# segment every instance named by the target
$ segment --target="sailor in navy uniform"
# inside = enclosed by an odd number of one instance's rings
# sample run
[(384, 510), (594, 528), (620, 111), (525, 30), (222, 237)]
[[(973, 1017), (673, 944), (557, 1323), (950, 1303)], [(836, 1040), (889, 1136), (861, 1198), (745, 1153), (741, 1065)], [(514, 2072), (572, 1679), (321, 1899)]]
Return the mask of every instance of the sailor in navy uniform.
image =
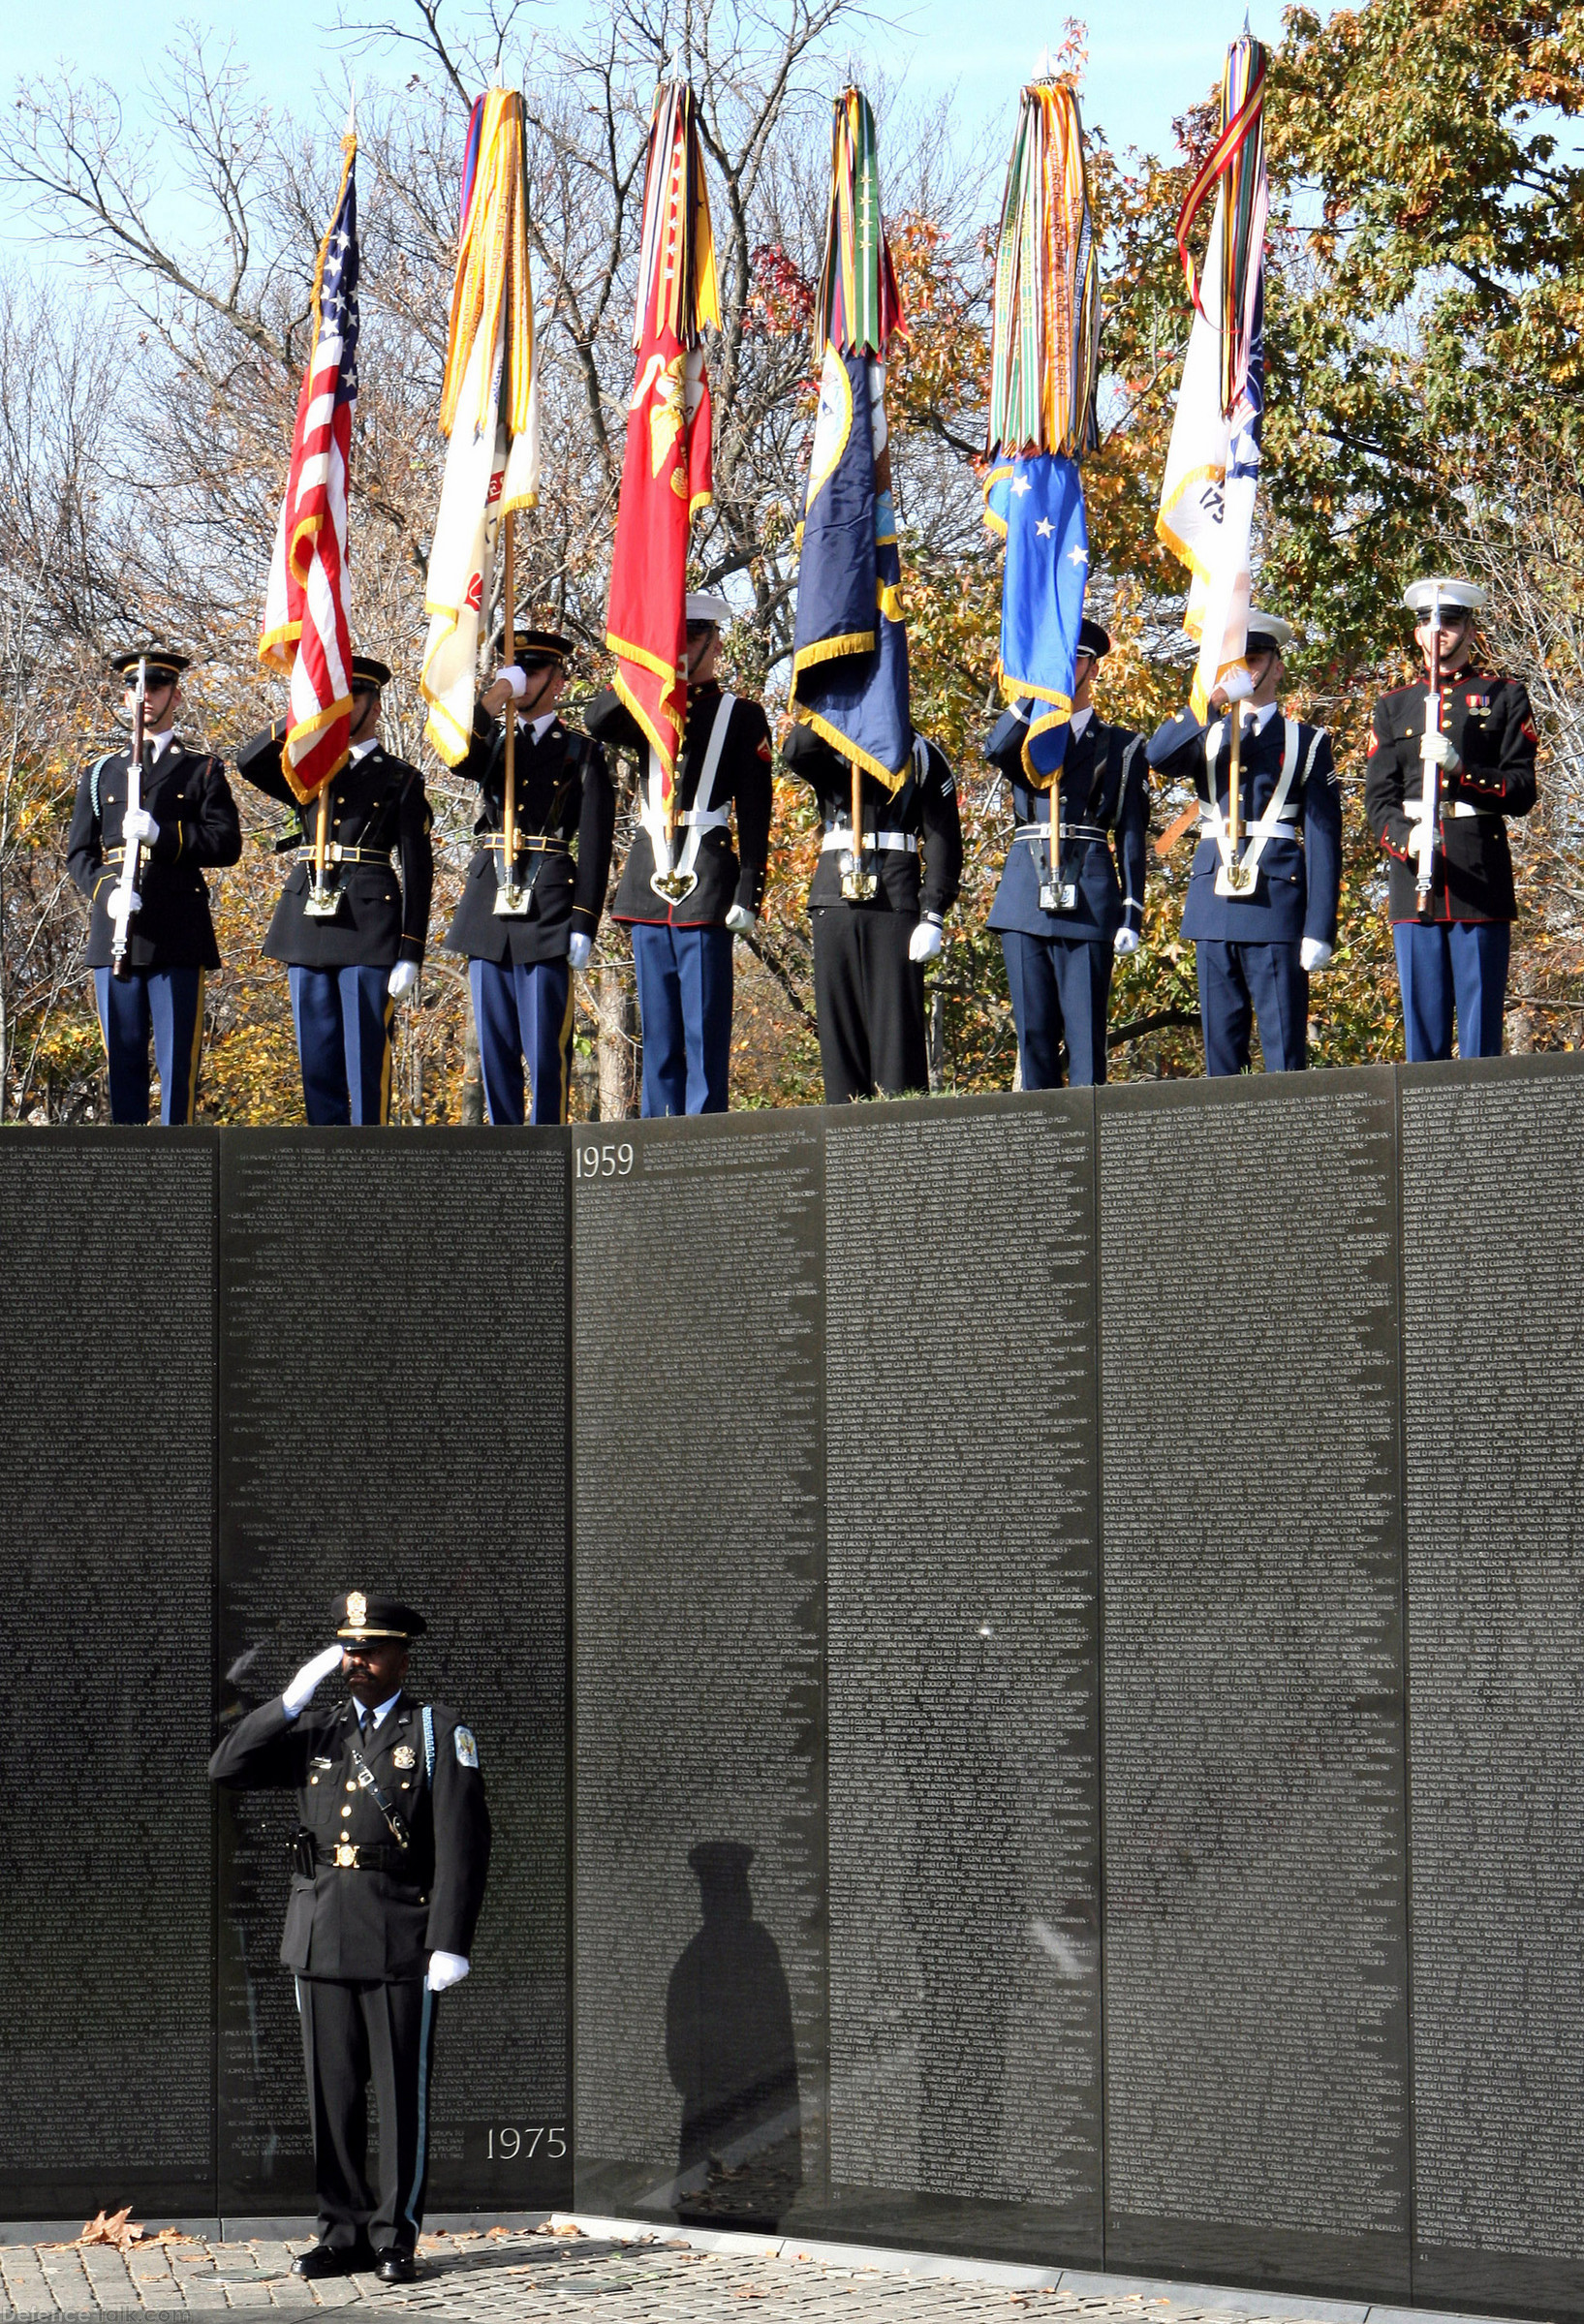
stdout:
[[(590, 732), (638, 761), (640, 815), (610, 914), (631, 932), (642, 1038), (642, 1114), (646, 1117), (724, 1111), (728, 1105), (733, 990), (733, 937), (752, 933), (764, 895), (772, 804), (772, 748), (762, 706), (721, 688), (716, 675), (730, 605), (718, 596), (693, 593), (686, 601), (687, 715), (676, 777), (674, 861), (670, 858), (647, 739), (630, 710), (610, 689), (596, 697), (586, 715)], [(734, 807), (737, 849), (732, 846), (730, 823)]]
[[(1414, 636), (1426, 665), (1426, 678), (1383, 697), (1374, 709), (1365, 784), (1365, 814), (1388, 861), (1388, 896), (1410, 1063), (1450, 1058), (1454, 1025), (1461, 1058), (1501, 1054), (1515, 896), (1506, 818), (1526, 816), (1536, 803), (1537, 736), (1527, 691), (1518, 680), (1490, 671), (1479, 653), (1475, 618), (1485, 591), (1462, 579), (1434, 577), (1412, 584), (1403, 603), (1418, 617)], [(1427, 743), (1436, 769), (1437, 816), (1429, 890), (1420, 898), (1418, 852)], [(1438, 719), (1427, 735), (1428, 670), (1439, 607), (1441, 689)]]
[[(574, 1022), (573, 972), (586, 968), (605, 903), (614, 828), (614, 794), (601, 745), (565, 726), (555, 712), (568, 676), (573, 645), (559, 633), (519, 626), (514, 633), (514, 661), (503, 666), (476, 708), (472, 744), (457, 772), (480, 787), (481, 808), (474, 833), (481, 839), (445, 941), (448, 949), (467, 955), (486, 1105), (491, 1124), (516, 1126), (525, 1119), (525, 1066), (535, 1124), (563, 1124), (568, 1120)], [(505, 843), (505, 716), (514, 716), (514, 834), (510, 855)], [(498, 656), (506, 648), (504, 624), (494, 639)]]
[(1229, 822), (1230, 716), (1221, 688), (1210, 699), (1217, 716), (1207, 729), (1188, 711), (1162, 725), (1148, 746), (1148, 761), (1164, 784), (1194, 784), (1200, 797), (1200, 839), (1192, 869), (1181, 932), (1195, 944), (1207, 1074), (1217, 1077), (1248, 1070), (1255, 1016), (1266, 1069), (1298, 1069), (1307, 1066), (1308, 976), (1329, 963), (1335, 947), (1341, 874), (1341, 798), (1327, 732), (1281, 715), (1277, 700), (1285, 649), (1295, 634), (1280, 616), (1249, 612), (1245, 662), (1254, 686), (1235, 710), (1243, 722), (1236, 850)]
[[(419, 769), (385, 751), (378, 732), (382, 690), (390, 680), (389, 668), (370, 656), (353, 656), (350, 759), (306, 808), (299, 805), (281, 765), (287, 723), (279, 720), (237, 753), (237, 772), (265, 795), (294, 809), (295, 825), (276, 849), (295, 858), (264, 945), (264, 956), (287, 964), (307, 1119), (312, 1126), (383, 1125), (388, 1119), (393, 1008), (417, 984), (425, 945), (433, 877), (432, 820)], [(323, 893), (315, 887), (316, 844), (323, 800), (326, 869)], [(399, 882), (391, 852), (399, 852)]]
[(1107, 1006), (1114, 959), (1141, 945), (1149, 808), (1143, 736), (1099, 720), (1091, 701), (1094, 674), (1112, 641), (1102, 624), (1082, 621), (1075, 663), (1070, 738), (1059, 774), (1055, 862), (1050, 848), (1051, 786), (1031, 776), (1023, 759), (1028, 711), (1013, 709), (998, 723), (984, 754), (1009, 780), (1017, 826), (987, 925), (1001, 936), (1016, 1027), (1023, 1090), (1061, 1087), (1060, 1046), (1065, 1037), (1071, 1084), (1085, 1087), (1105, 1081)]
[(895, 792), (865, 771), (861, 796), (865, 862), (877, 884), (871, 898), (849, 897), (844, 888), (843, 859), (853, 857), (853, 765), (809, 726), (796, 722), (782, 743), (787, 771), (813, 787), (824, 829), (809, 894), (817, 1016), (826, 1103), (924, 1091), (928, 1081), (923, 966), (943, 950), (945, 917), (960, 892), (963, 848), (955, 779), (940, 747), (916, 732), (909, 766)]
[[(145, 669), (144, 758), (139, 808), (127, 811), (131, 747), (101, 756), (79, 777), (67, 845), (68, 872), (92, 907), (86, 960), (93, 971), (97, 1007), (108, 1062), (111, 1118), (115, 1123), (145, 1124), (149, 1118), (151, 1032), (161, 1085), (161, 1122), (168, 1125), (193, 1121), (202, 1046), (204, 973), (221, 966), (202, 870), (234, 865), (242, 852), (239, 820), (219, 758), (176, 740), (174, 726), (188, 656), (154, 646), (114, 656), (109, 667), (123, 679), (125, 714), (133, 716), (140, 662)], [(123, 974), (112, 974), (111, 902), (129, 843), (142, 848)]]
[[(386, 2282), (411, 2281), (423, 2214), (437, 1997), (467, 1975), (490, 1858), (490, 1826), (475, 1737), (452, 1710), (421, 1703), (405, 1689), (410, 1641), (425, 1631), (423, 1618), (397, 1600), (354, 1591), (334, 1602), (335, 1643), (302, 1666), (283, 1693), (240, 1720), (209, 1760), (210, 1779), (230, 1788), (295, 1788), (300, 1821), (292, 1847), (293, 1879), (280, 1959), (295, 1972), (310, 2103), (319, 2210), (318, 2242), (295, 2262), (293, 2274), (309, 2279), (373, 2270)], [(379, 2193), (367, 2183), (367, 2091), (373, 2080), (380, 2122)], [(311, 1709), (314, 1691), (338, 1669), (352, 1699)]]

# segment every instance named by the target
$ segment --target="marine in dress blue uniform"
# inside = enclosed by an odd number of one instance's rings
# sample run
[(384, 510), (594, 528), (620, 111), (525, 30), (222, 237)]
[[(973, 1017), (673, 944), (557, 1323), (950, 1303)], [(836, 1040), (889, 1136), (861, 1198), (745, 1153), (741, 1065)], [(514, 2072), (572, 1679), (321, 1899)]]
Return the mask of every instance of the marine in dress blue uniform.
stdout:
[[(204, 974), (220, 964), (202, 871), (235, 864), (241, 852), (240, 821), (219, 758), (179, 741), (173, 730), (188, 656), (152, 647), (116, 655), (109, 666), (125, 681), (125, 709), (131, 717), (140, 662), (145, 666), (144, 765), (135, 830), (127, 828), (131, 747), (101, 756), (79, 776), (66, 851), (70, 876), (92, 906), (86, 961), (93, 972), (97, 1008), (107, 1054), (111, 1116), (115, 1123), (145, 1124), (150, 1116), (150, 1035), (161, 1083), (161, 1122), (168, 1125), (193, 1121), (202, 1047)], [(143, 850), (123, 976), (113, 975), (110, 906), (130, 840)]]
[[(295, 1973), (311, 2113), (319, 2216), (317, 2244), (294, 2263), (294, 2274), (310, 2278), (373, 2270), (387, 2282), (411, 2281), (423, 2213), (428, 2161), (428, 2118), (438, 1998), (468, 1973), (490, 1854), (490, 1826), (475, 1736), (452, 1710), (420, 1702), (405, 1689), (409, 1642), (425, 1631), (423, 1618), (398, 1600), (352, 1591), (331, 1608), (337, 1642), (303, 1666), (282, 1694), (240, 1720), (211, 1756), (210, 1779), (236, 1789), (288, 1788), (297, 1792), (299, 1825), (292, 1845), (292, 1883), (280, 1959)], [(366, 2092), (372, 2079), (380, 2116), (379, 2189), (368, 2183)], [(336, 1668), (347, 1679), (352, 1698), (315, 1708), (312, 1696)]]
[[(308, 1123), (315, 1126), (383, 1125), (388, 1120), (391, 1058), (390, 1030), (394, 1007), (416, 985), (424, 950), (433, 880), (432, 821), (419, 770), (384, 750), (378, 731), (382, 689), (390, 681), (388, 665), (357, 654), (353, 664), (350, 760), (306, 809), (300, 807), (281, 766), (286, 722), (278, 721), (238, 752), (237, 772), (257, 789), (294, 811), (295, 826), (276, 852), (292, 853), (294, 864), (264, 945), (264, 956), (287, 964)], [(326, 818), (327, 900), (333, 898), (333, 914), (315, 910), (314, 862), (321, 794)]]
[[(1427, 679), (1386, 695), (1375, 704), (1365, 785), (1365, 814), (1388, 861), (1388, 896), (1410, 1063), (1450, 1058), (1454, 1029), (1460, 1058), (1501, 1054), (1515, 896), (1506, 819), (1527, 815), (1536, 803), (1537, 737), (1527, 691), (1519, 681), (1488, 670), (1479, 654), (1475, 618), (1485, 595), (1477, 585), (1454, 578), (1431, 578), (1410, 586), (1404, 604), (1418, 616), (1415, 637), (1427, 666)], [(1437, 605), (1440, 609), (1440, 692), (1436, 838), (1429, 893), (1420, 899), (1418, 874), (1431, 644)]]
[(1084, 619), (1079, 630), (1070, 738), (1059, 777), (1055, 862), (1050, 846), (1051, 788), (1040, 788), (1023, 766), (1027, 714), (1014, 709), (1001, 719), (984, 753), (1009, 781), (1017, 826), (987, 924), (1001, 936), (1016, 1027), (1023, 1090), (1061, 1087), (1060, 1050), (1065, 1038), (1071, 1083), (1082, 1087), (1105, 1081), (1108, 998), (1114, 959), (1141, 945), (1149, 810), (1144, 738), (1134, 730), (1099, 720), (1091, 701), (1094, 674), (1111, 640), (1102, 624)]
[(1341, 797), (1326, 730), (1283, 717), (1277, 700), (1285, 650), (1294, 633), (1280, 617), (1250, 611), (1245, 660), (1255, 686), (1238, 710), (1243, 724), (1239, 814), (1235, 855), (1229, 826), (1230, 715), (1224, 707), (1206, 728), (1188, 711), (1163, 725), (1149, 743), (1148, 761), (1164, 783), (1192, 783), (1199, 792), (1201, 839), (1194, 861), (1181, 929), (1195, 945), (1207, 1075), (1248, 1071), (1255, 1020), (1267, 1070), (1306, 1068), (1309, 976), (1328, 964), (1335, 947), (1341, 875)]
[[(574, 1022), (573, 972), (586, 968), (606, 898), (614, 828), (614, 794), (601, 744), (565, 727), (554, 708), (566, 682), (573, 648), (565, 635), (519, 626), (514, 635), (515, 662), (502, 669), (476, 708), (473, 742), (457, 772), (479, 785), (481, 807), (474, 830), (481, 840), (446, 938), (446, 948), (467, 956), (488, 1119), (497, 1126), (521, 1124), (525, 1117), (525, 1068), (534, 1124), (563, 1124), (568, 1120)], [(517, 719), (514, 752), (515, 831), (509, 858), (505, 839), (505, 717)], [(513, 882), (526, 895), (524, 910), (508, 914), (497, 911), (497, 896)], [(504, 625), (495, 641), (498, 654), (505, 645)]]
[(658, 858), (667, 842), (651, 791), (648, 741), (614, 690), (597, 695), (586, 715), (590, 732), (638, 761), (640, 816), (611, 911), (611, 918), (630, 929), (643, 1045), (641, 1109), (644, 1117), (724, 1111), (728, 1108), (733, 992), (733, 938), (752, 932), (764, 894), (773, 791), (769, 728), (761, 705), (722, 689), (715, 675), (729, 604), (716, 595), (696, 593), (686, 603), (688, 675), (686, 726), (676, 775), (676, 859), (667, 871)]

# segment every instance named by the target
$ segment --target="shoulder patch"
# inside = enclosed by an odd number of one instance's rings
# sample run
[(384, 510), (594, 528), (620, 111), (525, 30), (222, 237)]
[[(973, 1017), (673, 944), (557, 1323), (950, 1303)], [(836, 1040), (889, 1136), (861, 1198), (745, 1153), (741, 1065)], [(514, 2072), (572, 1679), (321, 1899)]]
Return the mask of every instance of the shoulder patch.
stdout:
[(767, 734), (761, 736), (756, 747), (758, 756), (768, 764), (772, 757), (771, 745)]
[(1366, 757), (1373, 757), (1380, 746), (1380, 738), (1372, 728), (1368, 740), (1366, 752)]
[(464, 1725), (459, 1724), (455, 1727), (453, 1738), (456, 1760), (460, 1765), (475, 1770), (479, 1769), (479, 1757), (476, 1740), (471, 1730)]

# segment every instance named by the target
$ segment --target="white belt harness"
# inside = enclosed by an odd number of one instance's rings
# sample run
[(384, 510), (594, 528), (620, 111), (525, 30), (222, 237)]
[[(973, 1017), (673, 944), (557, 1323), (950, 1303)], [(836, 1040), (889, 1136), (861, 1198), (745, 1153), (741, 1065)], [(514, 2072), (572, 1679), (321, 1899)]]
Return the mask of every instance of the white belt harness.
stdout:
[[(1249, 845), (1239, 860), (1251, 874), (1257, 873), (1267, 840), (1275, 836), (1294, 837), (1299, 806), (1291, 797), (1298, 764), (1299, 727), (1297, 722), (1284, 717), (1284, 768), (1266, 813), (1245, 826)], [(1201, 800), (1199, 829), (1214, 836), (1224, 868), (1231, 868), (1230, 828), (1214, 795), (1207, 801)], [(1205, 737), (1206, 762), (1213, 788), (1215, 764), (1226, 735), (1226, 720), (1218, 721)], [(1301, 791), (1311, 772), (1320, 738), (1318, 729), (1312, 740), (1298, 787)]]
[(687, 834), (674, 867), (667, 838), (662, 802), (662, 773), (657, 753), (650, 745), (648, 779), (644, 790), (640, 823), (650, 838), (658, 877), (694, 878), (699, 843), (705, 831), (729, 826), (728, 813), (712, 808), (711, 801), (735, 696), (723, 690), (713, 723), (696, 792), (694, 809), (677, 815), (675, 824)]

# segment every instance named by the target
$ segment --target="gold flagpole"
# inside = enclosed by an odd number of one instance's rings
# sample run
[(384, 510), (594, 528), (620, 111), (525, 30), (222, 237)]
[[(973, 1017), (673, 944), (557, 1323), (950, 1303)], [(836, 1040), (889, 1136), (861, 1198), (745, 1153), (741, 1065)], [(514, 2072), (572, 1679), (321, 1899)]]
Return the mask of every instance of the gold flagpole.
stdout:
[(1240, 698), (1229, 703), (1232, 722), (1229, 767), (1228, 846), (1228, 878), (1235, 878), (1239, 835), (1241, 761), (1242, 703)]

